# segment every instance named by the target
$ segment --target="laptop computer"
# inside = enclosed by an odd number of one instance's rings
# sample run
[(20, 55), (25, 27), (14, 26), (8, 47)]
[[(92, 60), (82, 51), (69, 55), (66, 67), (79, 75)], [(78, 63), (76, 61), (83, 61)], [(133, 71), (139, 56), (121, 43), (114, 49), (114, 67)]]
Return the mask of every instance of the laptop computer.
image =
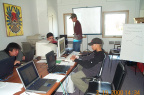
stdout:
[(34, 92), (39, 93), (47, 93), (51, 87), (55, 84), (56, 80), (48, 79), (41, 79), (38, 74), (37, 70), (33, 62), (34, 61), (31, 61), (17, 68), (16, 69), (21, 80), (23, 84), (26, 91)]
[(14, 65), (15, 57), (11, 57), (1, 60), (0, 61), (0, 79), (5, 79), (5, 78), (13, 73), (13, 69)]
[(52, 51), (46, 54), (46, 58), (48, 66), (48, 72), (51, 73), (66, 73), (70, 67), (71, 66), (61, 65), (56, 65), (56, 59), (54, 55), (54, 51)]

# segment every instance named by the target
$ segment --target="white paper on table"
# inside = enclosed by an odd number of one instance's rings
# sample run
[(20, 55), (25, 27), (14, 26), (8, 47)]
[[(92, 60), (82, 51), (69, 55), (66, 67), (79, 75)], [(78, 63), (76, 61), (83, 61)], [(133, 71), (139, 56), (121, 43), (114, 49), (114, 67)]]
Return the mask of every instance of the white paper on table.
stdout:
[(47, 75), (43, 78), (46, 79), (53, 79), (57, 80), (57, 82), (61, 81), (65, 76), (66, 75), (53, 74), (51, 73)]
[(37, 63), (47, 63), (47, 61), (45, 60), (41, 60), (37, 61)]
[(24, 86), (20, 83), (16, 83), (8, 82), (0, 82), (0, 95), (12, 95), (17, 92), (21, 91), (21, 88)]
[(31, 92), (24, 92), (19, 95), (41, 95), (36, 93)]
[(62, 60), (60, 64), (57, 65), (65, 65), (72, 66), (76, 63), (75, 62), (63, 61)]

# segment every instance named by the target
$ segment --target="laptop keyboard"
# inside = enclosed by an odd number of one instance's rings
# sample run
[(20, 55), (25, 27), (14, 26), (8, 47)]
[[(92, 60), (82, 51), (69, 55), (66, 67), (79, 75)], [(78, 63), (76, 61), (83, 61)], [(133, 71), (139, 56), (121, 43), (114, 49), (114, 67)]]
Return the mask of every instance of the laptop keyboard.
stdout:
[(71, 67), (69, 66), (61, 65), (57, 65), (52, 71), (52, 72), (61, 73), (66, 73), (66, 71)]
[(56, 66), (55, 70), (56, 69), (60, 71), (62, 71), (65, 66)]
[(42, 79), (38, 79), (35, 83), (31, 85), (28, 89), (33, 90), (37, 90), (48, 80)]
[(80, 52), (77, 52), (73, 51), (72, 53), (68, 55), (65, 59), (65, 61), (71, 61), (71, 59), (70, 59), (74, 54), (75, 56), (79, 55)]

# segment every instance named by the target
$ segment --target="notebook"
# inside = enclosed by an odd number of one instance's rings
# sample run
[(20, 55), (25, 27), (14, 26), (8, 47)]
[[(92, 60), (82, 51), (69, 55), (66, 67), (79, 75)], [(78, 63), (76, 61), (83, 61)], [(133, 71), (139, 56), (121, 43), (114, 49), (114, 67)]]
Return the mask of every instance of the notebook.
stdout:
[(56, 65), (56, 59), (54, 55), (54, 51), (52, 51), (46, 54), (46, 58), (48, 66), (48, 72), (51, 73), (66, 73), (70, 67), (71, 66), (61, 65)]
[(0, 79), (4, 79), (5, 78), (11, 74), (13, 73), (13, 69), (14, 65), (15, 57), (11, 57), (1, 60), (0, 61)]
[(47, 93), (51, 87), (55, 84), (56, 80), (50, 79), (41, 79), (38, 74), (37, 70), (33, 62), (34, 61), (31, 61), (17, 68), (16, 69), (21, 80), (23, 84), (26, 91), (34, 92), (39, 93)]

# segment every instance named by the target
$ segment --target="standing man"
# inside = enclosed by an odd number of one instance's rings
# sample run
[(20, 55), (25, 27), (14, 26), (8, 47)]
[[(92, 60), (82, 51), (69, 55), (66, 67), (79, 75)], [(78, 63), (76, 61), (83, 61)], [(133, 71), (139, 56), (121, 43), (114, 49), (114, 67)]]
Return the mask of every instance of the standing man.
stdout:
[(82, 30), (80, 22), (77, 20), (77, 18), (76, 14), (72, 13), (70, 18), (71, 18), (74, 23), (75, 21), (74, 31), (74, 35), (73, 46), (73, 50), (79, 52), (80, 52), (80, 46), (82, 42)]

